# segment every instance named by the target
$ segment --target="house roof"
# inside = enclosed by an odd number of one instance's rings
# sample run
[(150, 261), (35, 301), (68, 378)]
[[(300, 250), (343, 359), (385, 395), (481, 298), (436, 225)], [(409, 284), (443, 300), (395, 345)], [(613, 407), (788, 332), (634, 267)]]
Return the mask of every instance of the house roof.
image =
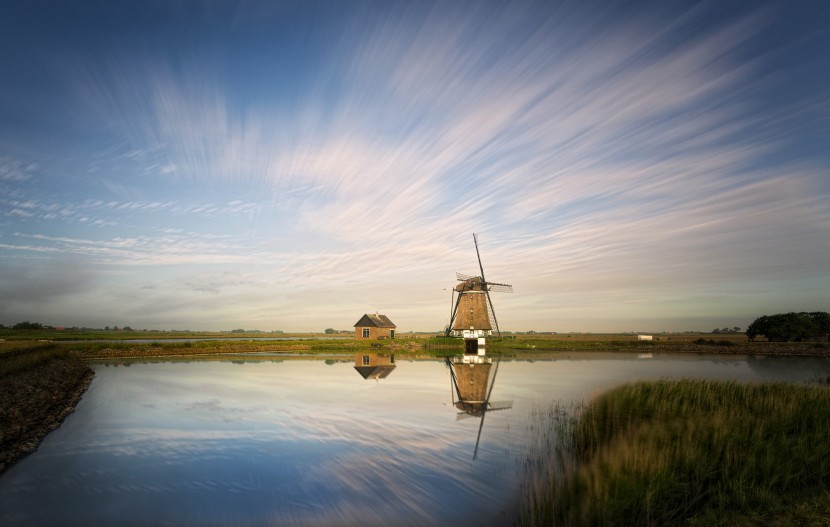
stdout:
[(380, 366), (355, 366), (355, 368), (365, 380), (371, 379), (384, 379), (397, 367), (393, 365), (382, 365)]
[(387, 316), (378, 314), (364, 314), (362, 318), (353, 326), (356, 327), (370, 327), (370, 326), (382, 328), (396, 328), (396, 326)]

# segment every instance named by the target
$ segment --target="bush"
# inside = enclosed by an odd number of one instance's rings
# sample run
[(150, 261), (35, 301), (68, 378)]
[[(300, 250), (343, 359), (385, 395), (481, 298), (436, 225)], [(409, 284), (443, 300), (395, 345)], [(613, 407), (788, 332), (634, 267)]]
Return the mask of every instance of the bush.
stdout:
[(782, 342), (813, 340), (827, 340), (830, 329), (830, 314), (823, 312), (801, 313), (790, 312), (790, 313), (759, 317), (748, 327), (746, 333), (749, 339), (754, 340), (758, 335), (766, 337), (769, 341)]
[(20, 330), (42, 330), (44, 326), (40, 323), (34, 323), (26, 321), (27, 322), (21, 322), (14, 325), (11, 329)]

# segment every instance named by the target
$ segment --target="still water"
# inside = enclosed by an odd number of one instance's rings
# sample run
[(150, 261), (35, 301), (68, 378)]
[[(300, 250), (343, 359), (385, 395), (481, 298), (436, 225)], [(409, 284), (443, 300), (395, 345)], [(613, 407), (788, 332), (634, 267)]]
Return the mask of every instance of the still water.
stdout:
[(830, 363), (825, 359), (772, 358), (574, 353), (554, 360), (501, 362), (492, 385), (491, 401), (511, 402), (513, 407), (479, 416), (465, 414), (456, 409), (450, 368), (441, 361), (400, 361), (378, 378), (364, 378), (353, 362), (327, 363), (321, 360), (134, 363), (130, 365), (95, 364), (96, 377), (74, 413), (36, 451), (0, 477), (0, 525), (184, 525), (306, 526), (401, 525), (512, 525), (520, 494), (523, 458), (529, 441), (531, 411), (555, 401), (568, 403), (631, 380), (687, 377), (747, 381), (810, 381), (830, 374)]

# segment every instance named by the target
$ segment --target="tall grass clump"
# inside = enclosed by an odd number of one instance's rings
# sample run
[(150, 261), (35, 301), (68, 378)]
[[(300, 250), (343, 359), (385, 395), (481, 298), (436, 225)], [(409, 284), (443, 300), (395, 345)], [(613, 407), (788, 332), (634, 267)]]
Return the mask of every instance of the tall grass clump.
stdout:
[(50, 361), (54, 359), (65, 359), (69, 355), (67, 351), (60, 349), (53, 345), (42, 346), (17, 350), (0, 355), (0, 378), (26, 369), (35, 367), (39, 364)]
[(779, 383), (750, 385), (726, 382), (684, 380), (640, 383), (620, 387), (595, 399), (582, 410), (573, 429), (573, 447), (569, 466), (560, 475), (550, 478), (541, 500), (546, 508), (536, 508), (539, 521), (525, 522), (540, 525), (748, 525), (830, 525), (830, 425), (830, 385), (798, 385)]

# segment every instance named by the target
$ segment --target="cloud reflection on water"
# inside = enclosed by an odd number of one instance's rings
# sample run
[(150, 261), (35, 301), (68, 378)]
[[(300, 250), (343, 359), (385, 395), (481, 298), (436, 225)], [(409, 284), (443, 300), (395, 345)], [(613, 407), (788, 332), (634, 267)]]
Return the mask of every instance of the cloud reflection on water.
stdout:
[(477, 461), (472, 461), (479, 419), (455, 420), (457, 411), (450, 403), (449, 371), (438, 361), (400, 363), (395, 375), (377, 382), (364, 380), (348, 362), (326, 365), (318, 360), (235, 364), (214, 362), (132, 364), (129, 368), (96, 365), (96, 378), (73, 415), (32, 454), (0, 478), (0, 522), (4, 527), (18, 525), (240, 525), (509, 525), (517, 499), (531, 411), (550, 402), (582, 399), (594, 392), (629, 380), (686, 377), (742, 380), (809, 380), (830, 371), (828, 360), (653, 355), (648, 361), (624, 354), (563, 354), (558, 361), (502, 362), (493, 398), (515, 400), (514, 410), (487, 415)]
[[(501, 487), (515, 488), (514, 474), (488, 477), (488, 463), (471, 464), (469, 456), (475, 428), (454, 423), (454, 411), (444, 404), (446, 373), (440, 363), (407, 363), (408, 375), (399, 382), (367, 383), (347, 363), (330, 366), (305, 362), (286, 364), (248, 364), (241, 368), (220, 363), (132, 365), (129, 369), (98, 367), (94, 388), (84, 400), (83, 422), (67, 428), (59, 449), (44, 449), (23, 486), (10, 489), (9, 500), (23, 504), (35, 487), (49, 499), (72, 495), (78, 503), (61, 513), (63, 519), (83, 521), (100, 500), (117, 502), (118, 514), (151, 523), (174, 517), (176, 524), (205, 525), (224, 517), (223, 523), (317, 525), (443, 524), (451, 517), (459, 521), (496, 514), (513, 496), (501, 495)], [(23, 523), (47, 524), (57, 519), (44, 511), (32, 512)], [(161, 505), (173, 495), (175, 504)], [(101, 518), (121, 523), (117, 517)]]

